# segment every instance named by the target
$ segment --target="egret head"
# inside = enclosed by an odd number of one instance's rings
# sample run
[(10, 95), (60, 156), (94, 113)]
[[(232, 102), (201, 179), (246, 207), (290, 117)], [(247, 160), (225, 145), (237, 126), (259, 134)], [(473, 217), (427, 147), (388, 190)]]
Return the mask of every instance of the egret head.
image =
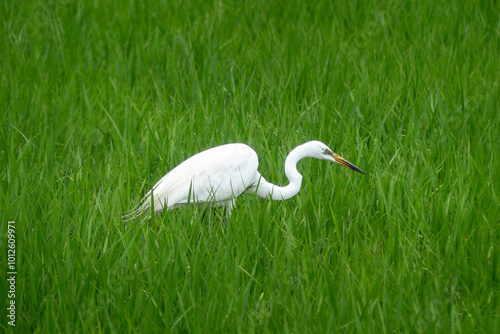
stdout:
[(365, 174), (361, 169), (356, 166), (332, 151), (328, 146), (323, 143), (318, 141), (312, 142), (312, 147), (314, 151), (314, 157), (321, 159), (327, 160), (341, 165), (349, 168), (355, 171), (360, 173)]

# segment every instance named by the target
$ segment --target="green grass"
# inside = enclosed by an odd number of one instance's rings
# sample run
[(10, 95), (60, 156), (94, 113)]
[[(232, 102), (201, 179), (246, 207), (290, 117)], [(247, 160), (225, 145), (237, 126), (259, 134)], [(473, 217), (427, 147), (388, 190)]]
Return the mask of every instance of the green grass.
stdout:
[[(17, 279), (15, 332), (244, 332), (357, 332), (361, 333), (406, 332), (500, 332), (500, 159), (500, 9), (497, 1), (402, 2), (308, 1), (46, 1), (4, 1), (0, 6), (0, 177), (1, 187), (0, 264), (1, 278), (7, 271), (7, 220), (16, 220)], [(300, 193), (286, 202), (272, 202), (250, 195), (241, 195), (228, 225), (221, 209), (202, 213), (191, 207), (164, 213), (147, 223), (138, 221), (122, 224), (118, 216), (133, 206), (161, 176), (188, 157), (204, 149), (228, 142), (245, 142), (260, 154), (260, 171), (270, 182), (286, 184), (283, 161), (292, 148), (313, 138), (327, 143), (333, 150), (368, 173), (364, 176), (339, 166), (312, 159), (299, 163), (304, 179)], [(7, 306), (7, 281), (0, 280), (0, 301)], [(9, 330), (6, 307), (2, 307), (0, 328)]]

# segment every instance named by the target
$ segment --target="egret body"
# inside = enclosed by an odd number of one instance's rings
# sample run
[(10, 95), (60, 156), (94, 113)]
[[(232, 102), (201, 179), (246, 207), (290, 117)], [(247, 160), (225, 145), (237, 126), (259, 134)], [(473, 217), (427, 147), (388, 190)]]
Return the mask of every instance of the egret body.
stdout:
[(281, 187), (268, 182), (258, 171), (258, 157), (255, 151), (246, 144), (236, 143), (223, 145), (206, 150), (191, 157), (180, 164), (160, 179), (144, 197), (134, 210), (123, 218), (128, 220), (136, 218), (146, 212), (150, 211), (153, 204), (155, 213), (191, 204), (213, 204), (217, 206), (226, 206), (229, 215), (237, 197), (246, 192), (255, 194), (260, 197), (275, 200), (286, 200), (297, 194), (301, 188), (302, 176), (297, 170), (296, 165), (302, 159), (308, 157), (326, 160), (345, 166), (360, 173), (365, 174), (362, 170), (333, 152), (327, 145), (318, 141), (311, 141), (294, 148), (287, 157), (285, 163), (285, 173), (289, 181), (288, 185)]

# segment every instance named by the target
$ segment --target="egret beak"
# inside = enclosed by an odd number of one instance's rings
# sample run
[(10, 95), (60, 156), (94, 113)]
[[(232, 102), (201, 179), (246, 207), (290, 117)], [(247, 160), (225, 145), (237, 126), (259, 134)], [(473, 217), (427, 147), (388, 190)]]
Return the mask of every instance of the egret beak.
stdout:
[(362, 170), (353, 164), (336, 154), (331, 155), (333, 156), (337, 163), (341, 165), (349, 168), (353, 170), (362, 174), (366, 174)]

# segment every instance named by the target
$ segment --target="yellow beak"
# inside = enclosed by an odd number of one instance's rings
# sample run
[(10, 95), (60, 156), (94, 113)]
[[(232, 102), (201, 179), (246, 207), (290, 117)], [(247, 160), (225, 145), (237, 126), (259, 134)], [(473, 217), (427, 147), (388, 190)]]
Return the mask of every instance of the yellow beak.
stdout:
[(353, 170), (362, 174), (366, 174), (362, 170), (353, 164), (343, 158), (337, 154), (333, 154), (332, 156), (333, 156), (337, 163), (341, 165), (349, 168)]

